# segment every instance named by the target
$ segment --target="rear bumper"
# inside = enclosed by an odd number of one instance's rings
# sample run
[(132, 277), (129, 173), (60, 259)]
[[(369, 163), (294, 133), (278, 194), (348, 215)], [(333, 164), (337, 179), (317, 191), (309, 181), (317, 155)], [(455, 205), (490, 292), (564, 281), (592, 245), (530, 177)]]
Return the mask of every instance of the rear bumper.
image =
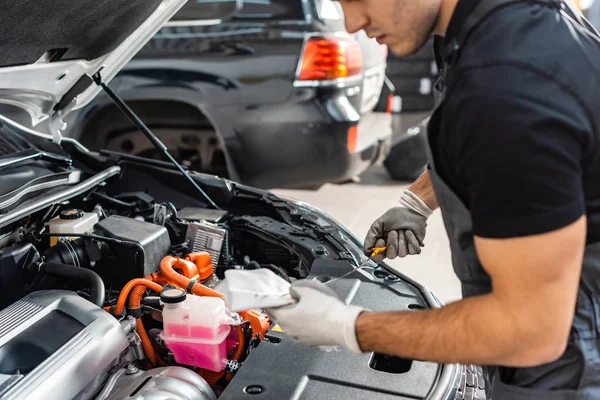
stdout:
[(236, 154), (239, 171), (244, 171), (241, 181), (246, 184), (262, 188), (292, 188), (318, 185), (329, 182), (340, 182), (360, 174), (370, 166), (383, 161), (390, 152), (392, 141), (392, 115), (384, 113), (367, 113), (362, 116), (358, 122), (355, 151), (348, 151), (348, 129), (357, 124), (352, 122), (330, 122), (304, 121), (271, 123), (265, 122), (255, 125), (246, 125), (242, 134), (238, 135), (244, 154)]

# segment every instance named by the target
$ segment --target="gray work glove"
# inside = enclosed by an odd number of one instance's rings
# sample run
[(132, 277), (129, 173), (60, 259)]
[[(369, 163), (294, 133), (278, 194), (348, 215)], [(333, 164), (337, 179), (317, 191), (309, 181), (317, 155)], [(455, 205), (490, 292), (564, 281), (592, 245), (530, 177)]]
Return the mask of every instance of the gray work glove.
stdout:
[(431, 216), (433, 212), (419, 197), (409, 190), (407, 188), (401, 197), (398, 205), (393, 207), (387, 211), (372, 224), (368, 232), (364, 242), (364, 251), (366, 255), (371, 255), (373, 247), (380, 247), (387, 246), (386, 252), (374, 257), (375, 262), (381, 262), (384, 258), (393, 259), (397, 257), (404, 257), (421, 253), (421, 247), (423, 247), (427, 224), (427, 219)]
[(300, 280), (294, 282), (290, 288), (291, 297), (296, 300), (296, 304), (285, 306), (265, 309), (270, 318), (294, 341), (308, 345), (329, 348), (337, 346), (343, 347), (355, 353), (362, 353), (356, 336), (355, 323), (360, 313), (367, 310), (361, 307), (345, 304), (330, 287), (316, 280)]

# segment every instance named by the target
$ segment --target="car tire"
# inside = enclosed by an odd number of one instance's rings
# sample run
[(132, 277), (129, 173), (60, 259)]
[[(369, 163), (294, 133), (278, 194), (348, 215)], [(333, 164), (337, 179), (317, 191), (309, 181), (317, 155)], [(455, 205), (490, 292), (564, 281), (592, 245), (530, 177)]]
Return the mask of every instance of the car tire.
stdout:
[(413, 181), (419, 177), (423, 172), (427, 164), (426, 145), (426, 138), (424, 132), (409, 137), (393, 145), (390, 153), (384, 161), (383, 164), (390, 176), (394, 179), (400, 181)]

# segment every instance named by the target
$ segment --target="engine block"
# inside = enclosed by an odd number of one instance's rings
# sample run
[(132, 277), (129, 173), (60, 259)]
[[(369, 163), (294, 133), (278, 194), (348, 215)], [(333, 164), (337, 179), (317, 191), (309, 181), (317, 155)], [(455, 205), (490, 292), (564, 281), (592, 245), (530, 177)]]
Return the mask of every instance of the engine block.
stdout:
[(110, 365), (130, 345), (120, 323), (111, 315), (73, 292), (56, 290), (34, 292), (0, 312), (0, 399), (47, 399), (50, 393), (53, 399), (72, 399)]

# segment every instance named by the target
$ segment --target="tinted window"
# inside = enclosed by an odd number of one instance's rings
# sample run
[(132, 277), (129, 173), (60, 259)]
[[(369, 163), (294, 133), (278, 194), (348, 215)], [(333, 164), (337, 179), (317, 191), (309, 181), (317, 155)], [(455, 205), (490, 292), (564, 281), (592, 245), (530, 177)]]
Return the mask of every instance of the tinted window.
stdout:
[(189, 0), (174, 16), (171, 20), (176, 21), (210, 20), (215, 19), (228, 19), (236, 9), (237, 4), (236, 0), (225, 0), (208, 2), (204, 2), (201, 0)]
[(302, 2), (302, 0), (244, 0), (242, 9), (237, 14), (237, 19), (250, 20), (304, 20), (305, 18)]

